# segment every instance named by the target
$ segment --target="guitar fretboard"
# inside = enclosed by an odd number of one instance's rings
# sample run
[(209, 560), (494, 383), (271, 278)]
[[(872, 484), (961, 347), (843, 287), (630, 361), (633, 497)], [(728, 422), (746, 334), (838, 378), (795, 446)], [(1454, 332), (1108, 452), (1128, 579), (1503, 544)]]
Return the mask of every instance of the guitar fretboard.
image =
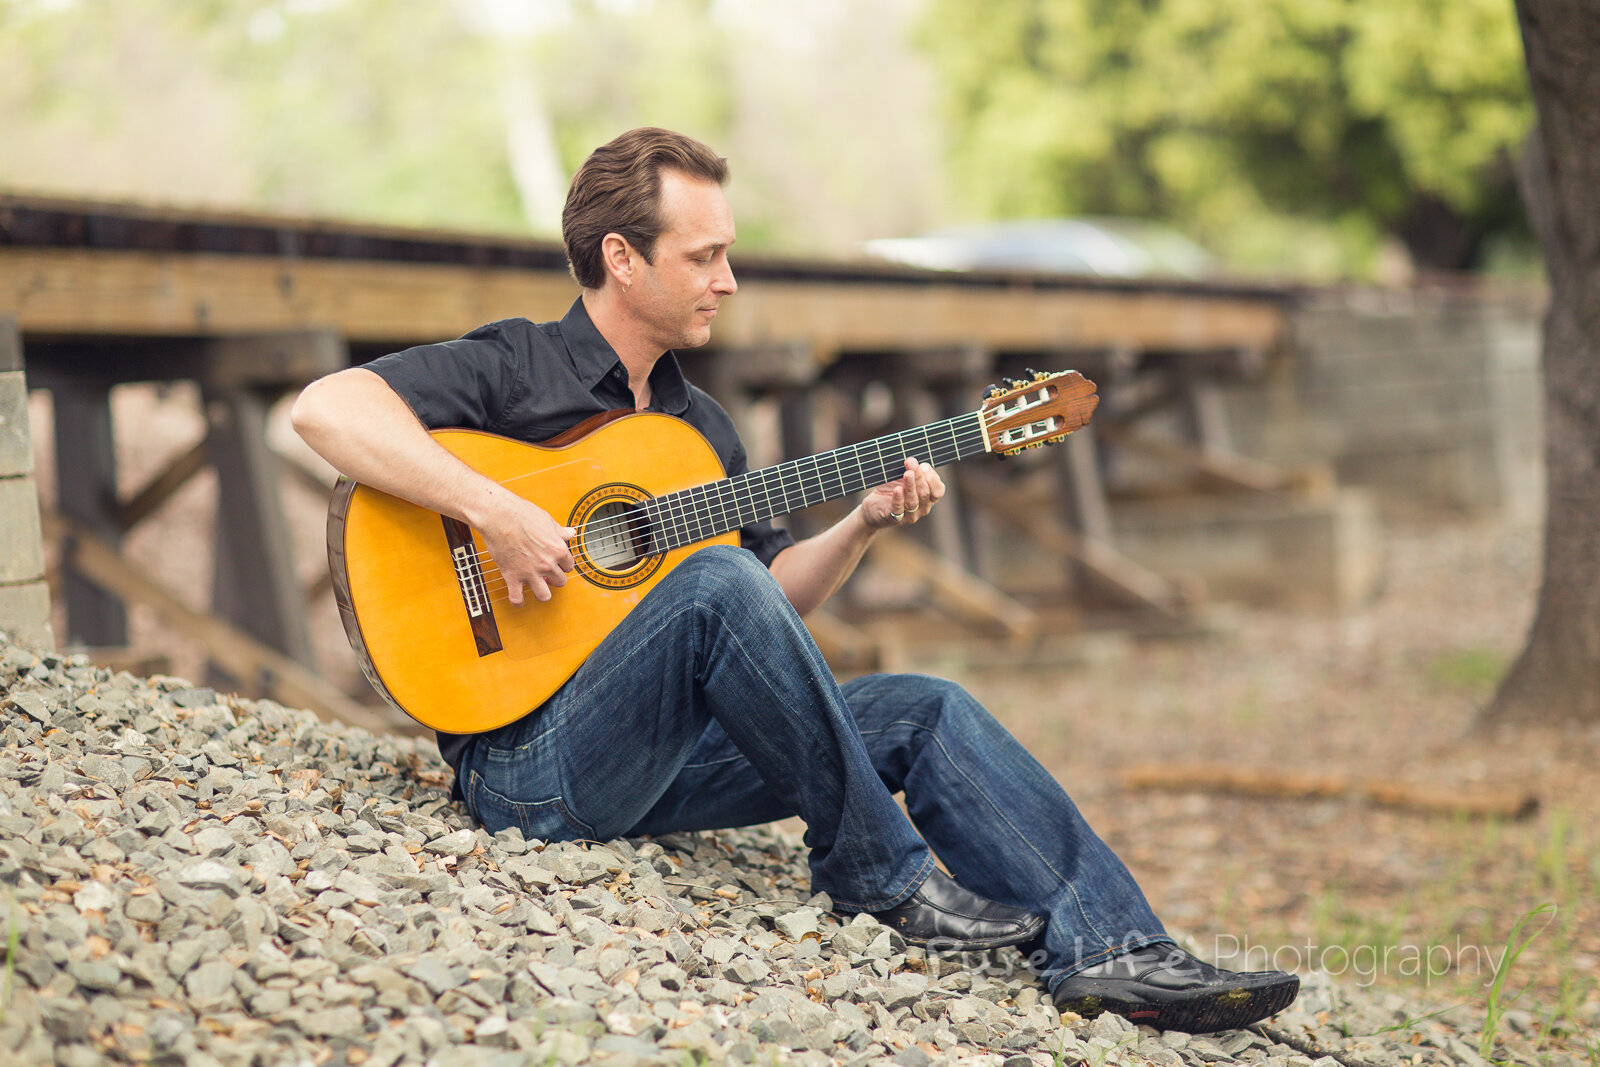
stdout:
[(901, 476), (908, 456), (940, 467), (987, 451), (981, 411), (972, 413), (653, 498), (642, 506), (651, 530), (652, 552), (667, 551), (733, 531), (751, 523), (794, 512), (889, 482)]

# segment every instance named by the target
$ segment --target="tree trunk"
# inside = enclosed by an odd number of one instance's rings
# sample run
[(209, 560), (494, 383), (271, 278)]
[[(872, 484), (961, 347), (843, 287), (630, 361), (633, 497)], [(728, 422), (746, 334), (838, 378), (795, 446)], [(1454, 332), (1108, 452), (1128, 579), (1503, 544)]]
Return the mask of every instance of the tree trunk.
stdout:
[(1543, 577), (1536, 613), (1525, 648), (1483, 715), (1485, 725), (1520, 722), (1600, 721), (1600, 60), (1600, 7), (1592, 0), (1517, 0), (1516, 4), (1538, 122), (1522, 171), (1524, 197), (1547, 264), (1552, 299), (1544, 323), (1543, 367), (1545, 376), (1548, 492)]

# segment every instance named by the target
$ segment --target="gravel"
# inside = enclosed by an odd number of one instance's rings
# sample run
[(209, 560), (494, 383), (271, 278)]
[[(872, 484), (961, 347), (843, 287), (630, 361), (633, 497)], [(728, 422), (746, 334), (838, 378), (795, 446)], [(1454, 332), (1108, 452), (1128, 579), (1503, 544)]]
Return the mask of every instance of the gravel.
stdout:
[(247, 701), (170, 677), (140, 678), (0, 642), (0, 945), (7, 955), (0, 994), (0, 1061), (23, 1064), (165, 1063), (190, 1065), (703, 1063), (1026, 1066), (1058, 1063), (1342, 1067), (1448, 1064), (1481, 1067), (1474, 1034), (1446, 1017), (1428, 1019), (1401, 998), (1305, 974), (1302, 1000), (1261, 1030), (1192, 1037), (1136, 1027), (1115, 1016), (1062, 1018), (1013, 952), (931, 958), (867, 916), (837, 917), (825, 895), (810, 893), (803, 847), (777, 827), (594, 843), (526, 842), (515, 829), (491, 835), (448, 799), (446, 771), (430, 742), (371, 735), (266, 701)]

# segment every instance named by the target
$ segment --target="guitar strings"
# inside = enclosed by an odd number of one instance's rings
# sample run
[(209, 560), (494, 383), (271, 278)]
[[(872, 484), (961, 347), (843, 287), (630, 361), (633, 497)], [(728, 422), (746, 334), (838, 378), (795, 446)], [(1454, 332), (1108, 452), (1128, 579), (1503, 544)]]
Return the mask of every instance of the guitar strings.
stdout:
[[(1010, 416), (997, 405), (938, 423), (912, 429), (710, 483), (653, 497), (624, 512), (580, 524), (577, 537), (586, 542), (621, 533), (637, 522), (642, 511), (653, 527), (659, 523), (667, 541), (674, 541), (661, 552), (736, 529), (744, 523), (737, 521), (726, 529), (730, 506), (737, 520), (741, 510), (738, 498), (741, 490), (756, 486), (766, 498), (769, 515), (786, 514), (809, 506), (801, 464), (812, 463), (814, 477), (820, 476), (821, 502), (846, 494), (845, 459), (854, 461), (856, 479), (868, 482), (865, 459), (869, 445), (876, 451), (886, 482), (890, 465), (884, 462), (884, 444), (892, 440), (899, 446), (906, 445), (906, 437), (921, 433), (930, 464), (939, 467), (963, 458), (963, 449), (985, 441), (993, 423)], [(508, 583), (487, 551), (475, 550), (471, 555), (479, 584), (490, 603), (509, 603)], [(573, 572), (581, 576), (605, 573), (579, 554)], [(948, 429), (953, 451), (946, 453), (944, 444), (934, 445), (932, 438), (937, 429), (941, 438)], [(773, 479), (784, 503), (782, 508), (772, 509)], [(720, 520), (711, 518), (707, 504), (715, 493)], [(797, 508), (789, 503), (791, 488), (799, 490), (801, 503)], [(822, 474), (822, 461), (832, 458), (834, 466), (831, 476)], [(958, 425), (976, 416), (979, 426), (962, 429)], [(902, 460), (920, 450), (897, 447)], [(702, 494), (698, 506), (692, 500), (696, 493)], [(659, 520), (648, 518), (653, 507)]]
[[(790, 484), (802, 477), (801, 464), (813, 463), (816, 476), (821, 474), (822, 459), (834, 458), (833, 474), (822, 478), (823, 501), (844, 494), (846, 464), (840, 463), (841, 458), (854, 460), (856, 477), (866, 483), (866, 450), (872, 445), (886, 477), (890, 466), (884, 463), (884, 444), (893, 439), (905, 447), (907, 437), (922, 434), (925, 449), (901, 447), (895, 450), (905, 455), (926, 450), (933, 465), (939, 466), (961, 458), (963, 448), (982, 442), (990, 423), (1006, 413), (978, 411), (926, 427), (919, 427), (869, 441), (712, 483), (666, 494), (641, 503), (640, 511), (665, 503), (666, 509), (657, 508), (669, 540), (681, 539), (663, 549), (668, 550), (738, 528), (742, 521), (727, 525), (730, 505), (738, 518), (738, 501), (719, 498), (740, 491), (737, 482), (757, 485), (766, 496), (771, 514), (781, 514), (800, 509), (788, 503), (791, 488), (800, 490), (802, 508), (808, 506), (805, 486)], [(492, 603), (508, 603), (507, 583), (486, 551), (474, 552), (480, 586)], [(580, 533), (589, 540), (637, 521), (637, 511), (580, 524)], [(702, 494), (702, 505), (717, 493), (722, 529), (716, 520), (697, 516), (710, 514), (708, 508), (692, 503), (695, 493)], [(934, 430), (949, 430), (954, 451), (948, 454), (931, 442)], [(573, 572), (581, 575), (605, 573), (578, 555)], [(784, 508), (771, 509), (773, 478), (784, 501)], [(981, 426), (963, 430), (957, 425), (976, 416)], [(501, 596), (490, 590), (501, 589)]]

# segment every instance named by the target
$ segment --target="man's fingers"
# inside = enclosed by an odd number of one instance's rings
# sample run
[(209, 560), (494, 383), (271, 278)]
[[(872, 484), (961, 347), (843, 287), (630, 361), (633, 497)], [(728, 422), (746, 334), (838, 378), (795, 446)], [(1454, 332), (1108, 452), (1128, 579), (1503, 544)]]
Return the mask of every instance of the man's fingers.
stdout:
[(914, 471), (909, 471), (901, 478), (903, 511), (907, 513), (913, 513), (918, 511), (920, 507), (919, 493)]

